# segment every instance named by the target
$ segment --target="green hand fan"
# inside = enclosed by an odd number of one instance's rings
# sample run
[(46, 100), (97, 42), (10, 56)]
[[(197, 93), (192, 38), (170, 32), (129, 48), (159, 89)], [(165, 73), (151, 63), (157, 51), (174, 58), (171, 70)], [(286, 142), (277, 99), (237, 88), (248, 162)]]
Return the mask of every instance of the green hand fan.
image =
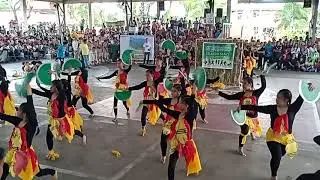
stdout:
[(132, 60), (133, 50), (125, 50), (122, 55), (122, 62), (126, 65), (131, 65), (132, 64)]
[(64, 71), (70, 68), (76, 69), (80, 69), (82, 66), (81, 62), (77, 59), (71, 58), (72, 59), (67, 59), (69, 60), (65, 61), (62, 67), (63, 72)]
[(199, 90), (204, 90), (206, 86), (207, 77), (206, 76), (206, 72), (204, 68), (200, 67), (198, 68), (194, 71), (193, 76), (194, 82), (196, 86)]
[(174, 83), (173, 85), (172, 79), (166, 78), (162, 81), (164, 82), (164, 87), (167, 91), (171, 91), (173, 87)]
[(241, 126), (245, 124), (246, 120), (246, 111), (244, 110), (239, 110), (241, 111), (235, 110), (231, 110), (231, 115), (233, 120), (236, 124)]
[(131, 91), (116, 91), (114, 95), (115, 95), (115, 96), (118, 100), (125, 101), (129, 99), (131, 97), (132, 93)]
[(37, 71), (36, 76), (38, 81), (42, 84), (50, 86), (52, 85), (52, 78), (50, 73), (48, 72), (51, 71), (51, 63), (45, 63), (41, 65), (40, 66)]
[(318, 101), (320, 97), (320, 89), (319, 87), (315, 89), (312, 91), (309, 90), (309, 85), (307, 81), (301, 80), (300, 79), (299, 86), (299, 93), (304, 100), (309, 103), (314, 103)]
[(175, 51), (176, 49), (176, 44), (171, 40), (166, 40), (161, 43), (161, 48), (164, 49), (170, 49), (171, 51)]
[(176, 57), (181, 60), (187, 60), (188, 59), (188, 55), (186, 51), (177, 51), (176, 53)]
[(26, 74), (23, 79), (22, 79), (15, 83), (15, 89), (18, 95), (22, 97), (26, 97), (27, 95), (27, 91), (26, 86), (30, 83), (32, 79), (35, 75), (35, 73), (33, 72), (29, 72), (31, 73)]

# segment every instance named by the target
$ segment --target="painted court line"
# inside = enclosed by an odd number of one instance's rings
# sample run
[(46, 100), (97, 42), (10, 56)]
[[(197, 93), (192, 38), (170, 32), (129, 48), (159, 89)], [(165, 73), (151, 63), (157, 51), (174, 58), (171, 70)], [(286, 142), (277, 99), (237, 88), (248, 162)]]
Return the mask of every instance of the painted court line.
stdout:
[(120, 171), (116, 174), (110, 179), (108, 180), (119, 180), (124, 177), (127, 173), (139, 163), (149, 154), (153, 151), (155, 150), (158, 145), (158, 141), (157, 143), (155, 143), (150, 146), (142, 153), (133, 161), (126, 166)]
[(40, 167), (43, 168), (47, 168), (54, 169), (58, 171), (58, 176), (59, 174), (60, 173), (73, 176), (81, 178), (100, 180), (107, 180), (107, 178), (93, 175), (88, 174), (80, 172), (78, 172), (70, 170), (58, 168), (40, 164)]

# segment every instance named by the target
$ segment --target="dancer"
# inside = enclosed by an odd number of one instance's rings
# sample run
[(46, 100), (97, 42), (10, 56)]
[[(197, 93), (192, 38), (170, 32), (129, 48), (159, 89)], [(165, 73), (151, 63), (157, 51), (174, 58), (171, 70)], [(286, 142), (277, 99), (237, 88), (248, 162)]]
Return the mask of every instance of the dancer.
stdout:
[(52, 179), (57, 180), (57, 171), (47, 168), (42, 170), (39, 166), (38, 159), (35, 151), (32, 146), (32, 141), (38, 125), (36, 113), (34, 107), (31, 88), (28, 84), (27, 89), (27, 102), (21, 104), (18, 110), (17, 116), (13, 116), (7, 115), (0, 113), (0, 118), (14, 125), (15, 126), (9, 141), (9, 149), (5, 159), (5, 163), (2, 163), (2, 159), (0, 157), (0, 164), (3, 164), (3, 171), (1, 178), (1, 180), (5, 180), (10, 173), (14, 177), (18, 177), (24, 180), (31, 180), (36, 176), (38, 177), (50, 175), (52, 176)]
[[(208, 122), (205, 118), (206, 118), (206, 113), (205, 113), (207, 105), (208, 105), (208, 101), (207, 92), (204, 88), (204, 90), (198, 90), (197, 88), (195, 96), (196, 106), (196, 113), (195, 117), (197, 117), (199, 111), (201, 118), (201, 122), (205, 124), (209, 123)], [(188, 82), (190, 82), (190, 86), (188, 86), (187, 90), (187, 94), (189, 95), (193, 94), (190, 92), (192, 92), (191, 87), (195, 87), (194, 84), (194, 80), (192, 80)], [(219, 81), (220, 77), (218, 77), (214, 79), (207, 79), (206, 84), (213, 84), (218, 81)]]
[[(242, 105), (239, 107), (243, 110), (255, 111), (270, 115), (271, 122), (270, 127), (266, 133), (266, 137), (267, 145), (271, 154), (271, 159), (270, 163), (271, 171), (271, 180), (277, 180), (277, 175), (278, 170), (282, 158), (287, 152), (290, 157), (293, 157), (297, 151), (297, 145), (294, 138), (292, 131), (295, 116), (300, 109), (304, 101), (300, 95), (295, 101), (296, 102), (291, 103), (292, 99), (292, 93), (287, 89), (281, 89), (277, 94), (276, 105), (259, 106), (255, 105)], [(309, 90), (312, 91), (313, 89), (311, 82), (309, 85)]]
[(5, 150), (2, 148), (0, 148), (0, 178), (2, 176), (3, 172), (3, 167), (5, 154)]
[[(83, 134), (83, 120), (82, 118), (76, 109), (72, 104), (71, 97), (72, 97), (71, 82), (71, 70), (69, 70), (68, 77), (68, 79), (61, 79), (62, 87), (64, 93), (66, 97), (66, 104), (65, 111), (73, 124), (74, 128), (74, 134), (82, 138), (82, 141), (85, 146), (87, 142), (87, 138), (86, 135)], [(41, 84), (37, 82), (37, 83), (41, 90), (42, 90), (45, 92), (50, 93), (50, 90), (48, 90), (40, 85)]]
[(9, 87), (9, 83), (11, 83), (7, 80), (5, 80), (3, 79), (0, 83), (0, 113), (3, 113), (7, 115), (15, 116), (16, 114), (15, 104), (14, 99), (8, 89)]
[[(201, 170), (201, 164), (199, 156), (197, 150), (196, 146), (192, 138), (192, 127), (190, 127), (188, 120), (190, 115), (188, 106), (191, 105), (192, 107), (192, 101), (189, 100), (189, 97), (182, 97), (178, 105), (181, 111), (171, 110), (165, 107), (160, 101), (156, 101), (156, 103), (160, 108), (164, 112), (171, 116), (171, 117), (175, 119), (172, 123), (170, 127), (170, 131), (168, 137), (169, 142), (170, 140), (170, 153), (168, 169), (168, 180), (174, 180), (176, 163), (177, 163), (179, 157), (179, 153), (182, 153), (183, 156), (185, 156), (187, 171), (187, 176), (191, 174), (198, 174)], [(141, 103), (145, 104), (154, 103), (149, 101), (144, 101)]]
[[(182, 111), (182, 109), (180, 105), (181, 99), (183, 97), (188, 97), (189, 104), (187, 113), (189, 114), (185, 117), (187, 117), (187, 121), (189, 125), (189, 127), (193, 127), (194, 119), (196, 115), (195, 114), (197, 106), (194, 106), (194, 95), (192, 96), (187, 96), (184, 79), (182, 78), (181, 80), (182, 84), (174, 84), (174, 85), (171, 91), (171, 97), (173, 98), (167, 98), (156, 100), (145, 100), (144, 99), (143, 104), (156, 104), (157, 102), (163, 105), (172, 110), (178, 111)], [(163, 120), (164, 120), (162, 130), (160, 143), (161, 151), (161, 162), (164, 164), (166, 160), (167, 142), (168, 137), (170, 133), (171, 126), (175, 119), (171, 116), (167, 114)]]
[(250, 53), (250, 50), (245, 50), (244, 53), (243, 68), (244, 68), (243, 73), (243, 77), (251, 77), (252, 79), (253, 74), (253, 70), (256, 66), (256, 59), (253, 58)]
[(71, 120), (68, 116), (66, 112), (66, 96), (60, 80), (53, 80), (50, 90), (44, 90), (44, 92), (34, 89), (32, 89), (32, 92), (37, 95), (48, 98), (48, 106), (49, 124), (47, 130), (46, 140), (48, 149), (49, 151), (47, 157), (48, 160), (55, 160), (60, 158), (59, 154), (53, 150), (53, 139), (62, 140), (65, 136), (70, 144), (72, 140), (74, 135), (74, 126)]
[[(100, 81), (102, 79), (109, 79), (115, 76), (116, 76), (115, 86), (116, 90), (116, 91), (120, 91), (120, 92), (128, 89), (128, 87), (127, 76), (131, 69), (132, 65), (129, 66), (128, 69), (124, 69), (124, 65), (120, 59), (119, 59), (116, 64), (116, 68), (118, 69), (111, 74), (107, 76), (102, 77), (98, 77), (96, 78)], [(114, 102), (113, 106), (115, 117), (113, 120), (113, 122), (118, 122), (117, 116), (118, 114), (117, 108), (118, 100), (115, 96), (114, 98)], [(130, 99), (127, 101), (123, 101), (123, 104), (127, 111), (127, 115), (128, 119), (130, 119), (130, 115), (129, 106), (131, 105), (131, 101)]]
[[(261, 86), (258, 90), (253, 90), (253, 82), (252, 78), (248, 77), (244, 78), (243, 83), (243, 92), (240, 92), (230, 95), (221, 92), (220, 91), (218, 95), (228, 100), (239, 100), (240, 105), (256, 105), (258, 104), (258, 100), (260, 96), (264, 91), (266, 87), (266, 82), (265, 77), (262, 75), (260, 76), (261, 80)], [(246, 122), (244, 125), (240, 126), (241, 130), (241, 134), (239, 136), (239, 153), (244, 156), (246, 156), (244, 152), (243, 146), (244, 146), (246, 142), (247, 136), (250, 133), (253, 140), (255, 139), (255, 136), (260, 136), (262, 131), (261, 125), (259, 120), (257, 119), (258, 115), (256, 111), (247, 111), (246, 116)]]
[[(73, 96), (72, 101), (72, 105), (76, 107), (76, 105), (79, 99), (81, 98), (82, 105), (90, 114), (90, 116), (88, 116), (92, 118), (94, 117), (94, 113), (92, 109), (88, 104), (92, 104), (93, 102), (93, 95), (91, 90), (88, 84), (87, 85), (88, 77), (88, 71), (84, 68), (79, 68), (81, 69), (70, 74), (71, 76), (74, 76), (75, 74), (75, 83)], [(69, 74), (63, 73), (61, 74), (66, 75), (68, 75), (69, 76)]]
[[(145, 100), (153, 100), (157, 98), (157, 88), (159, 83), (163, 81), (164, 75), (165, 74), (161, 74), (161, 76), (156, 80), (153, 79), (153, 71), (151, 70), (147, 70), (146, 73), (146, 81), (143, 82), (138, 85), (134, 86), (128, 88), (129, 91), (139, 90), (143, 88), (144, 88), (144, 92), (143, 95)], [(141, 114), (141, 124), (142, 126), (140, 135), (145, 137), (146, 131), (146, 120), (148, 117), (149, 122), (153, 125), (155, 125), (160, 116), (161, 112), (159, 108), (157, 106), (153, 105), (149, 105), (147, 106), (143, 106)]]
[(178, 69), (179, 71), (178, 76), (175, 81), (176, 84), (182, 83), (180, 81), (182, 76), (183, 77), (186, 79), (190, 78), (189, 77), (190, 71), (190, 65), (188, 61), (186, 61), (178, 60), (177, 62), (177, 66), (170, 66), (171, 69)]

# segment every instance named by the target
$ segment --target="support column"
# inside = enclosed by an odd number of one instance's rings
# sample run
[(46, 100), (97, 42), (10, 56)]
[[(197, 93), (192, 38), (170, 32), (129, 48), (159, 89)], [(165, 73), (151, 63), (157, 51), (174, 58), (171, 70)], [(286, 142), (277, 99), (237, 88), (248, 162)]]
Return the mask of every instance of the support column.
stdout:
[(63, 12), (63, 30), (66, 34), (66, 13), (65, 0), (63, 0), (62, 4), (63, 8), (62, 6)]
[(23, 15), (23, 28), (26, 28), (27, 26), (27, 4), (26, 0), (22, 0)]
[(93, 26), (92, 25), (93, 18), (92, 17), (92, 4), (90, 1), (88, 4), (88, 19), (89, 27), (91, 30)]
[(232, 0), (227, 0), (227, 19), (228, 23), (231, 23), (231, 6)]
[(160, 19), (160, 5), (158, 1), (157, 4), (157, 19)]
[(318, 12), (319, 0), (312, 0), (312, 12), (311, 27), (311, 32), (312, 42), (314, 42), (316, 37), (317, 28), (317, 24)]

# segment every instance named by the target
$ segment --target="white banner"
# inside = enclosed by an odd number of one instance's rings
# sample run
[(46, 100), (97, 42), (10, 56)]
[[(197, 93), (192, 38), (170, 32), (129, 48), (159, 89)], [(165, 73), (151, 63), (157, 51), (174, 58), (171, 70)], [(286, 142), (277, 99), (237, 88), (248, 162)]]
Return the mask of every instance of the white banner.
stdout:
[(136, 60), (143, 60), (144, 58), (144, 45), (145, 43), (149, 43), (151, 47), (150, 50), (150, 55), (149, 59), (152, 60), (154, 60), (154, 36), (136, 35), (121, 35), (120, 38), (120, 58), (121, 58), (124, 51), (129, 49), (134, 51), (133, 54), (133, 59)]

